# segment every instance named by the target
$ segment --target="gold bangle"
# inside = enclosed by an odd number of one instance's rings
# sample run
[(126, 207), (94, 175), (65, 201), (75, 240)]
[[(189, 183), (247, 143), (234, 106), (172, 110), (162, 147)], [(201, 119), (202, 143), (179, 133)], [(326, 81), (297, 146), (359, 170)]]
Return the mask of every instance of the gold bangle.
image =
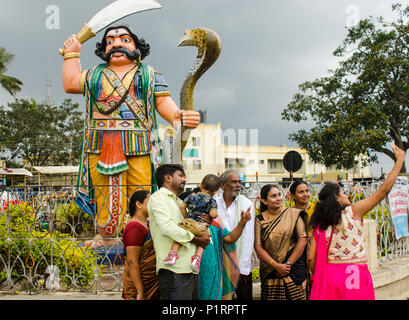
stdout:
[(65, 54), (64, 53), (63, 59), (64, 57), (64, 60), (75, 58), (80, 58), (80, 53), (78, 52), (70, 52)]

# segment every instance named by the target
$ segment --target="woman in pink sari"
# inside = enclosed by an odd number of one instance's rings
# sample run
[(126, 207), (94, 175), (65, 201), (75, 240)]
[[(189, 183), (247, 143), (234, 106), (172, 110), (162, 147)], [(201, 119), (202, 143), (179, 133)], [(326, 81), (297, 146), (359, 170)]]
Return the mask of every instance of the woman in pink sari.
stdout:
[(375, 300), (372, 278), (367, 266), (367, 260), (363, 230), (363, 216), (384, 199), (394, 184), (403, 164), (405, 157), (405, 152), (393, 145), (392, 147), (396, 160), (395, 165), (379, 189), (370, 196), (351, 205), (349, 198), (337, 183), (326, 183), (319, 194), (319, 201), (311, 218), (311, 224), (313, 228), (313, 236), (310, 240), (308, 259), (309, 268), (313, 273), (313, 282), (310, 296), (310, 300)]

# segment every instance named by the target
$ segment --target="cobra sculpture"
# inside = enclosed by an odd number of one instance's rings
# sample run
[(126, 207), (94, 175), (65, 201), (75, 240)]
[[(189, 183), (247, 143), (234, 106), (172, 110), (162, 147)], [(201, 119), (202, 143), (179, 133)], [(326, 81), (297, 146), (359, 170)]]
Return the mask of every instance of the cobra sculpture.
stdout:
[[(195, 86), (198, 80), (216, 61), (221, 51), (221, 42), (220, 38), (216, 32), (207, 28), (198, 28), (194, 29), (190, 29), (186, 30), (184, 36), (181, 40), (178, 46), (194, 46), (198, 48), (198, 52), (194, 64), (186, 75), (180, 94), (180, 108), (183, 110), (194, 110), (193, 94)], [(181, 154), (180, 159), (182, 159), (182, 154), (190, 134), (191, 129), (189, 129), (182, 127), (181, 138)]]

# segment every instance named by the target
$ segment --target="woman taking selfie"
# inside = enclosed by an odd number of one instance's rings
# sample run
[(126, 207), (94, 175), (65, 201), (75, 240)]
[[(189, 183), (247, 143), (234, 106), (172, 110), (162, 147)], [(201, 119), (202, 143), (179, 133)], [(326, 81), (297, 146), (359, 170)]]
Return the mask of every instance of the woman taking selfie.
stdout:
[(313, 236), (310, 241), (308, 256), (309, 267), (313, 274), (313, 281), (310, 300), (371, 300), (375, 299), (372, 279), (367, 264), (364, 233), (363, 216), (371, 210), (385, 198), (393, 186), (400, 171), (405, 158), (405, 152), (393, 145), (392, 147), (396, 160), (395, 164), (391, 171), (378, 190), (368, 197), (353, 204), (351, 202), (338, 183), (326, 183), (319, 194), (319, 201), (311, 218), (311, 225), (313, 229)]

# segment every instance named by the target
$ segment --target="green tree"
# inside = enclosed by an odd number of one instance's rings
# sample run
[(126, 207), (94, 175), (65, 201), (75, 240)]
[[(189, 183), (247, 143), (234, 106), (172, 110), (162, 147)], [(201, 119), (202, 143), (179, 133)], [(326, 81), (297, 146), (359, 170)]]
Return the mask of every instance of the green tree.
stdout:
[[(338, 69), (329, 71), (329, 76), (303, 83), (299, 87), (299, 91), (283, 111), (282, 116), (283, 120), (299, 122), (309, 120), (316, 124), (310, 130), (302, 129), (290, 135), (290, 139), (306, 150), (313, 161), (329, 166), (334, 165), (348, 169), (357, 164), (357, 157), (364, 155), (365, 164), (378, 161), (376, 153), (384, 153), (395, 161), (394, 153), (387, 148), (387, 143), (392, 141), (406, 152), (409, 147), (409, 36), (409, 6), (403, 9), (400, 4), (394, 4), (391, 9), (398, 15), (395, 21), (388, 23), (381, 17), (361, 20), (357, 26), (349, 28), (343, 43), (334, 51), (334, 55), (340, 58)], [(407, 172), (404, 164), (402, 171)]]
[(6, 71), (7, 73), (8, 66), (12, 61), (14, 59), (14, 55), (6, 51), (6, 49), (2, 47), (0, 47), (0, 85), (14, 97), (16, 93), (20, 91), (23, 84), (23, 82), (18, 79), (14, 77), (5, 75)]
[(33, 166), (55, 165), (78, 164), (81, 150), (82, 132), (83, 126), (82, 113), (77, 111), (79, 104), (73, 104), (70, 99), (66, 99), (61, 106), (52, 106), (45, 104), (39, 104), (33, 99), (29, 100), (21, 99), (8, 104), (8, 107), (0, 106), (0, 143), (3, 147), (2, 153), (8, 160), (22, 159), (26, 160)]

